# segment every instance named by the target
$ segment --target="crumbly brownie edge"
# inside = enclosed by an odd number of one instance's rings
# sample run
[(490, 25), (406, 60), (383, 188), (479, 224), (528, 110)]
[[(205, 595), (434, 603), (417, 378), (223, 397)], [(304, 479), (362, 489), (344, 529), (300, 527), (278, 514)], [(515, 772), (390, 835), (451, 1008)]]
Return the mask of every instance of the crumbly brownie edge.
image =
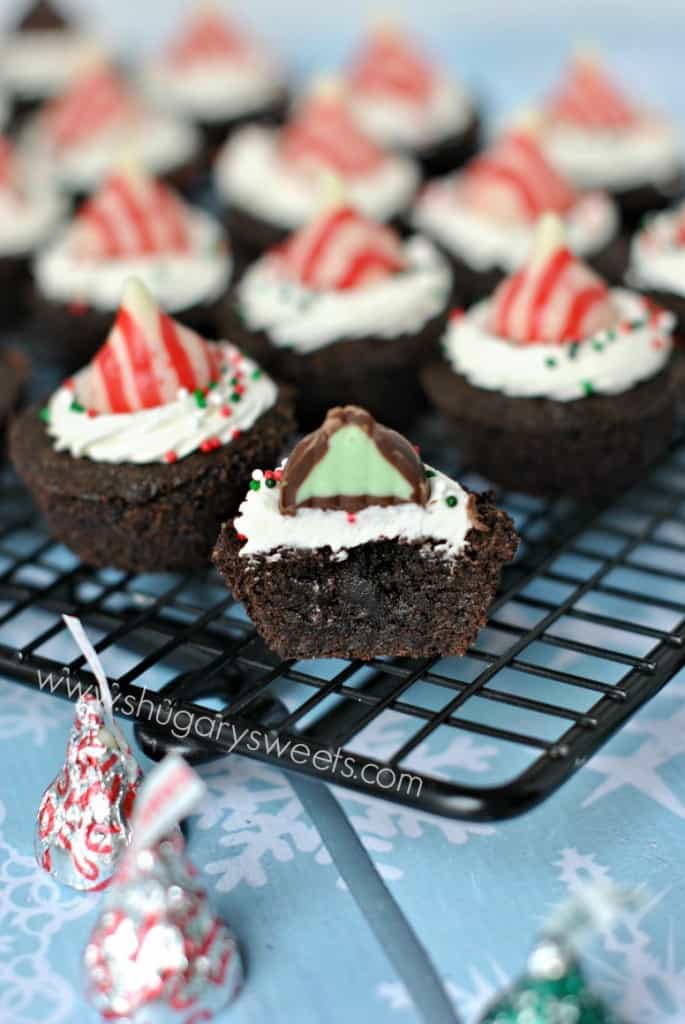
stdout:
[(345, 560), (331, 554), (330, 548), (308, 550), (283, 548), (276, 552), (242, 557), (232, 521), (224, 525), (214, 551), (213, 562), (236, 598), (243, 601), (260, 634), (275, 653), (286, 658), (335, 657), (369, 659), (380, 656), (428, 657), (440, 654), (463, 655), (487, 620), (487, 612), (498, 587), (503, 566), (514, 557), (518, 540), (512, 521), (506, 513), (497, 508), (490, 494), (472, 496), (475, 526), (469, 531), (463, 551), (455, 557), (443, 557), (433, 540), (411, 543), (383, 540), (348, 549)]

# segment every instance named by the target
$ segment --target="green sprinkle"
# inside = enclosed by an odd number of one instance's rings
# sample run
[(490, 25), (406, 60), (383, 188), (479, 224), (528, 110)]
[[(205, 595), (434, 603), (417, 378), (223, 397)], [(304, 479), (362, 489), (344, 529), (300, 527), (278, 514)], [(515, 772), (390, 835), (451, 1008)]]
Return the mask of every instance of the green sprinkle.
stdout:
[(598, 340), (594, 340), (592, 344), (592, 346), (595, 351), (602, 352), (604, 349), (604, 344)]
[(435, 476), (435, 471), (426, 468), (425, 473), (426, 478), (431, 478)]
[(259, 480), (252, 480), (249, 485), (249, 488), (253, 491), (259, 491), (261, 486)]
[(234, 392), (231, 396), (231, 401), (235, 403), (239, 402), (241, 400), (241, 396), (238, 392)]
[(251, 376), (253, 380), (257, 380), (261, 378), (262, 374), (262, 370), (258, 368), (252, 372)]
[(445, 499), (448, 507), (453, 508), (458, 504), (458, 500), (456, 496), (450, 495)]
[(199, 388), (194, 391), (194, 396), (196, 403), (199, 408), (205, 408), (207, 404), (205, 395), (202, 389)]
[(265, 480), (265, 484), (267, 488), (272, 489), (277, 486), (276, 485), (276, 480), (272, 478), (268, 478)]
[(606, 332), (606, 340), (610, 342), (616, 340), (617, 334), (616, 330), (611, 329)]
[(208, 386), (208, 390), (213, 390), (217, 387), (218, 383), (216, 380), (212, 380)]
[(547, 357), (545, 360), (545, 365), (549, 368), (556, 368), (558, 364), (558, 360), (554, 357)]
[(48, 423), (50, 422), (50, 414), (47, 406), (42, 408), (39, 413), (39, 417), (43, 422)]
[(638, 320), (631, 321), (628, 326), (632, 329), (640, 329), (646, 326), (647, 321), (643, 319), (636, 319)]
[(594, 392), (594, 388), (592, 382), (588, 380), (581, 381), (585, 396), (591, 396)]
[(569, 359), (574, 359), (577, 357), (579, 348), (579, 342), (572, 342), (569, 347), (568, 355)]
[(84, 406), (75, 399), (70, 403), (70, 409), (72, 412), (83, 413), (85, 410)]

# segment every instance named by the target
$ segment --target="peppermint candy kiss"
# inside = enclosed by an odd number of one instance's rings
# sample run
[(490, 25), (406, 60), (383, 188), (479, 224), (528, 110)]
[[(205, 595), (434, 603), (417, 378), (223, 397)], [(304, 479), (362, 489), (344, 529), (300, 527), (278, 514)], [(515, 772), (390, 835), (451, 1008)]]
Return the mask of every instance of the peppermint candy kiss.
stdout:
[(81, 256), (97, 259), (121, 259), (133, 257), (189, 252), (192, 247), (188, 216), (184, 205), (167, 186), (149, 177), (137, 168), (126, 167), (111, 174), (96, 194), (84, 203), (77, 215), (76, 246)]
[(435, 78), (428, 63), (405, 35), (394, 24), (385, 24), (378, 27), (351, 71), (350, 86), (357, 93), (376, 94), (419, 105), (427, 102), (435, 86)]
[(483, 154), (472, 161), (458, 180), (458, 187), (461, 202), (473, 208), (481, 210), (485, 215), (506, 221), (535, 221), (545, 212), (566, 213), (579, 199), (572, 186), (548, 162), (532, 130), (522, 128), (509, 133)]
[(113, 327), (104, 345), (96, 355), (84, 377), (79, 382), (78, 400), (87, 408), (99, 413), (127, 413), (164, 405), (176, 399), (180, 387), (192, 391), (206, 388), (219, 377), (222, 366), (221, 351), (159, 309), (151, 295), (140, 281), (133, 279), (128, 283)]
[(489, 329), (497, 336), (522, 343), (575, 341), (616, 325), (618, 316), (611, 299), (609, 289), (599, 277), (571, 253), (566, 244), (562, 222), (552, 213), (540, 219), (530, 259), (527, 265), (501, 283), (491, 301), (488, 322)]
[(65, 148), (76, 145), (109, 128), (113, 125), (135, 118), (138, 107), (123, 81), (113, 69), (101, 60), (79, 73), (65, 94), (51, 103), (46, 110), (46, 126), (56, 148)]
[(400, 240), (395, 232), (366, 218), (348, 204), (340, 204), (322, 213), (289, 239), (284, 245), (274, 252), (274, 256), (288, 277), (307, 287), (322, 290), (347, 290), (359, 288), (403, 270), (406, 265)]
[(548, 105), (547, 111), (553, 117), (589, 128), (610, 129), (623, 129), (632, 127), (639, 119), (638, 113), (607, 76), (597, 55), (590, 52), (578, 52), (575, 57), (565, 80)]
[(170, 63), (187, 68), (197, 63), (234, 61), (243, 58), (249, 51), (248, 45), (240, 32), (228, 21), (220, 10), (209, 4), (194, 11), (182, 37), (172, 46), (169, 56)]
[(281, 134), (281, 154), (286, 161), (310, 170), (330, 169), (346, 177), (368, 174), (376, 170), (383, 162), (385, 158), (382, 150), (360, 130), (349, 111), (338, 82), (326, 80), (318, 85)]
[(12, 141), (6, 136), (0, 136), (0, 191), (4, 191), (11, 192), (15, 194), (19, 192), (15, 147)]

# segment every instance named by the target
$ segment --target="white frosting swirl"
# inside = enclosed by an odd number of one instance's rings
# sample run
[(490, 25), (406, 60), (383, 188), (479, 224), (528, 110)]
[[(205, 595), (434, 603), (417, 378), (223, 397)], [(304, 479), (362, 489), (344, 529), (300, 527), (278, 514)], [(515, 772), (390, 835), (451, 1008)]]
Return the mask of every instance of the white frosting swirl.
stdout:
[(678, 173), (682, 157), (673, 128), (666, 121), (649, 120), (641, 121), (636, 127), (612, 131), (589, 129), (559, 121), (549, 125), (541, 140), (549, 158), (569, 179), (582, 188), (604, 188), (620, 190), (646, 184), (666, 182)]
[[(346, 511), (302, 508), (293, 516), (282, 515), (279, 509), (279, 488), (266, 488), (262, 471), (256, 470), (252, 477), (261, 483), (259, 490), (249, 490), (234, 523), (236, 531), (247, 538), (240, 551), (241, 557), (278, 551), (279, 548), (313, 549), (328, 548), (343, 561), (348, 550), (373, 541), (396, 540), (410, 543), (424, 541), (438, 542), (430, 551), (452, 559), (464, 549), (466, 536), (471, 528), (470, 497), (457, 482), (436, 471), (430, 479), (431, 492), (426, 506), (410, 503), (383, 507), (371, 506), (349, 516)], [(458, 500), (454, 506), (447, 504), (447, 497), (454, 497)]]
[(616, 288), (610, 295), (622, 317), (616, 329), (602, 332), (575, 345), (567, 343), (519, 344), (491, 334), (486, 326), (490, 308), (489, 300), (477, 304), (462, 317), (451, 322), (444, 340), (445, 355), (454, 371), (464, 376), (474, 387), (500, 392), (511, 397), (542, 397), (564, 402), (580, 399), (592, 394), (614, 395), (623, 393), (657, 374), (668, 362), (673, 346), (672, 332), (675, 319), (668, 313), (660, 313), (658, 322), (653, 321), (643, 299), (636, 294)]
[(685, 245), (676, 238), (677, 225), (685, 216), (685, 203), (677, 208), (659, 214), (653, 217), (643, 229), (634, 236), (631, 245), (630, 263), (627, 275), (630, 284), (638, 288), (664, 290), (680, 296), (685, 296)]
[(18, 31), (4, 38), (0, 43), (0, 79), (13, 94), (24, 100), (33, 101), (51, 97), (63, 91), (73, 76), (74, 72), (93, 53), (93, 41), (76, 30), (63, 29), (43, 30)]
[[(287, 229), (294, 229), (313, 217), (321, 204), (317, 179), (283, 162), (279, 152), (279, 131), (275, 129), (255, 125), (240, 129), (222, 149), (215, 165), (215, 181), (217, 189), (226, 203), (236, 206), (259, 218)], [(345, 189), (349, 203), (368, 216), (381, 221), (389, 220), (409, 207), (419, 181), (419, 172), (413, 161), (403, 156), (388, 155), (377, 169), (367, 175), (345, 179)]]
[[(505, 223), (487, 217), (457, 200), (459, 175), (455, 174), (431, 183), (422, 192), (414, 208), (412, 220), (415, 226), (435, 239), (447, 250), (478, 271), (485, 272), (495, 267), (510, 272), (521, 266), (530, 252), (536, 225), (525, 221)], [(603, 193), (592, 193), (581, 197), (564, 218), (566, 232), (570, 248), (581, 256), (590, 256), (602, 250), (618, 233), (619, 219), (615, 203)]]
[(126, 283), (130, 278), (138, 278), (147, 286), (161, 307), (172, 313), (188, 309), (199, 304), (211, 304), (224, 294), (229, 284), (233, 262), (225, 248), (221, 226), (201, 210), (187, 208), (188, 224), (192, 242), (191, 252), (173, 253), (108, 260), (87, 259), (78, 253), (75, 243), (77, 227), (72, 223), (37, 256), (34, 265), (34, 274), (40, 293), (52, 301), (64, 304), (79, 302), (97, 310), (109, 312), (117, 309)]
[(277, 261), (267, 255), (251, 266), (238, 286), (239, 311), (251, 330), (265, 331), (273, 344), (304, 354), (320, 349), (339, 340), (370, 335), (389, 340), (406, 333), (414, 333), (446, 308), (451, 286), (451, 273), (445, 261), (428, 240), (414, 237), (402, 245), (407, 267), (406, 271), (384, 278), (360, 289), (340, 291), (319, 291), (307, 288), (284, 277)]
[[(53, 439), (55, 451), (67, 451), (75, 458), (88, 458), (95, 462), (143, 464), (165, 462), (168, 453), (172, 452), (180, 459), (198, 450), (203, 443), (218, 439), (221, 445), (230, 444), (236, 431), (244, 432), (250, 429), (261, 415), (276, 403), (277, 386), (252, 360), (242, 356), (241, 368), (244, 372), (245, 391), (238, 402), (231, 401), (233, 393), (231, 360), (243, 355), (230, 343), (221, 342), (226, 368), (217, 386), (209, 391), (203, 408), (199, 406), (195, 396), (181, 389), (176, 400), (165, 405), (132, 413), (102, 414), (91, 417), (86, 411), (73, 411), (74, 392), (78, 393), (79, 383), (89, 372), (88, 366), (73, 378), (73, 387), (62, 385), (49, 400), (47, 431)], [(230, 409), (230, 416), (225, 416), (221, 410)]]
[(69, 191), (85, 193), (95, 191), (125, 150), (151, 176), (160, 176), (181, 167), (193, 159), (199, 148), (199, 134), (192, 125), (167, 115), (145, 112), (142, 116), (94, 134), (86, 140), (55, 151), (45, 131), (40, 114), (30, 120), (23, 134), (23, 141), (28, 154), (34, 159), (52, 167), (55, 180)]
[(213, 60), (195, 61), (189, 66), (179, 66), (167, 61), (158, 61), (144, 69), (141, 76), (141, 87), (150, 100), (159, 107), (192, 119), (208, 123), (225, 121), (258, 111), (276, 100), (284, 87), (284, 77), (280, 68), (268, 58), (258, 53), (253, 53), (243, 59), (219, 61)]
[(465, 90), (456, 82), (441, 77), (435, 84), (426, 103), (403, 102), (400, 98), (352, 89), (349, 93), (350, 106), (361, 126), (368, 135), (387, 147), (412, 148), (419, 149), (441, 141), (464, 130), (473, 116), (473, 105)]

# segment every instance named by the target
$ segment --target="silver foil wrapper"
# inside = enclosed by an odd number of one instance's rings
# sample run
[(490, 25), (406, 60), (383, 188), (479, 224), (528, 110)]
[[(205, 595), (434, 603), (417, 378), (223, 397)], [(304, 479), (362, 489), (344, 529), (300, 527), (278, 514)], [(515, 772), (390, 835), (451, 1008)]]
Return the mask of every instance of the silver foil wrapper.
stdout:
[(130, 842), (131, 836), (130, 820), (138, 786), (143, 777), (129, 747), (120, 743), (105, 726), (102, 705), (94, 695), (88, 694), (79, 700), (67, 747), (64, 766), (43, 795), (38, 812), (35, 839), (35, 852), (39, 864), (59, 881), (78, 890), (97, 890), (108, 884)]
[(192, 864), (186, 859), (182, 835), (179, 831), (150, 847), (130, 852), (104, 901), (102, 913), (86, 947), (85, 960), (88, 999), (106, 1020), (127, 1020), (140, 1024), (197, 1024), (211, 1019), (231, 1002), (242, 986), (243, 970), (236, 940), (226, 926), (214, 915)]

